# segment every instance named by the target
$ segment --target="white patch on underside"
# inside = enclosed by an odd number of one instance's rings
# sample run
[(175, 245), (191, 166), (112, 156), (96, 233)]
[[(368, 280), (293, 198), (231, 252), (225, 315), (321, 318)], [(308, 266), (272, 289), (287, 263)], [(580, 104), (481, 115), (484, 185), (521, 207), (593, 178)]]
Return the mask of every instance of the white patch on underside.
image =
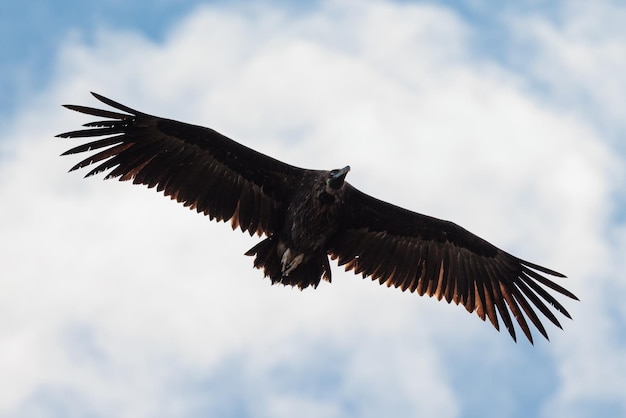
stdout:
[(300, 265), (304, 258), (303, 252), (295, 256), (289, 247), (283, 254), (281, 261), (282, 269), (282, 273), (285, 277), (292, 271), (299, 265)]

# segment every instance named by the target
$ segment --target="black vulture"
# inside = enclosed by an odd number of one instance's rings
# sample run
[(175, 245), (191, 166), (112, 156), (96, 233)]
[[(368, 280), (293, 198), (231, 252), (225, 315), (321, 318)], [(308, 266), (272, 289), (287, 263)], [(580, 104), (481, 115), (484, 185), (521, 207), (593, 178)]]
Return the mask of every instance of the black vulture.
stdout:
[(149, 115), (135, 110), (97, 94), (91, 93), (100, 101), (124, 113), (76, 105), (64, 105), (69, 109), (106, 119), (82, 125), (87, 128), (56, 135), (65, 138), (84, 138), (103, 137), (72, 148), (61, 155), (91, 152), (89, 156), (72, 167), (70, 171), (97, 164), (85, 177), (110, 170), (105, 178), (117, 178), (153, 187), (188, 207), (219, 221), (230, 221), (233, 228), (267, 237), (245, 254), (255, 257), (254, 266), (262, 269), (271, 282), (303, 288), (317, 286), (321, 279), (332, 281), (328, 256), (355, 273), (387, 285), (464, 306), (468, 312), (475, 312), (483, 321), (487, 318), (499, 330), (498, 314), (514, 340), (516, 336), (511, 313), (531, 344), (533, 340), (528, 319), (547, 340), (548, 336), (536, 310), (561, 329), (560, 323), (548, 305), (570, 319), (569, 313), (547, 288), (573, 299), (578, 297), (545, 276), (566, 277), (560, 273), (515, 257), (453, 223), (410, 211), (367, 195), (344, 181), (350, 166), (329, 171), (303, 169), (282, 162), (246, 147), (211, 129)]

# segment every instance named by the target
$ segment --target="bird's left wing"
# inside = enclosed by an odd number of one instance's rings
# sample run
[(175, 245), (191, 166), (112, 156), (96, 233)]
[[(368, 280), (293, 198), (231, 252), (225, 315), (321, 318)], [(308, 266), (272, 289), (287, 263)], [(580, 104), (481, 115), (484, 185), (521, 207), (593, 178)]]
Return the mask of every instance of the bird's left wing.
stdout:
[(220, 221), (231, 220), (233, 228), (239, 227), (251, 234), (272, 234), (278, 229), (287, 198), (292, 192), (293, 186), (305, 170), (284, 163), (246, 147), (211, 129), (153, 116), (135, 110), (97, 94), (92, 93), (98, 100), (125, 113), (74, 105), (64, 105), (68, 109), (108, 119), (84, 124), (85, 129), (64, 133), (56, 136), (66, 138), (84, 138), (103, 137), (70, 149), (62, 155), (94, 151), (91, 155), (72, 167), (70, 171), (98, 163), (85, 177), (105, 171), (111, 170), (105, 178), (117, 178), (153, 187), (181, 203)]
[(572, 293), (545, 277), (542, 273), (559, 277), (566, 277), (559, 273), (514, 257), (454, 223), (409, 211), (369, 196), (346, 184), (340, 229), (330, 242), (330, 256), (346, 269), (378, 281), (383, 284), (442, 299), (462, 305), (470, 312), (476, 312), (481, 319), (488, 318), (495, 328), (499, 329), (497, 311), (514, 341), (516, 336), (509, 311), (517, 321), (522, 330), (532, 344), (532, 337), (526, 318), (548, 339), (547, 333), (537, 314), (536, 309), (557, 326), (562, 327), (548, 305), (570, 318), (569, 312), (544, 288), (549, 288), (570, 298), (577, 299)]

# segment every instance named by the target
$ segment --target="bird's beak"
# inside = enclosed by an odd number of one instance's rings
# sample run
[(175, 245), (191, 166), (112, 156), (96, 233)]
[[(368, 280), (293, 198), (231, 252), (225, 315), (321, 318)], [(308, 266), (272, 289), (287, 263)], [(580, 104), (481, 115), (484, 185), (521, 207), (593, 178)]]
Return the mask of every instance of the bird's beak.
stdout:
[(338, 170), (337, 171), (337, 172), (333, 174), (328, 183), (331, 188), (335, 189), (339, 189), (343, 185), (345, 178), (347, 174), (350, 170), (350, 166), (347, 166), (343, 168)]

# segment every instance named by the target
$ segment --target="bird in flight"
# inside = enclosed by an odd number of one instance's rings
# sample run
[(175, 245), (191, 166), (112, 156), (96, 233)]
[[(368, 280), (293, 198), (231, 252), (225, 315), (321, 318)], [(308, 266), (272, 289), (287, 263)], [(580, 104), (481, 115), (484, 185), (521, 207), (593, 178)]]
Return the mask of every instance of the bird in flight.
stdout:
[(70, 171), (96, 165), (85, 177), (108, 171), (105, 179), (114, 178), (153, 187), (188, 207), (218, 221), (231, 221), (232, 228), (266, 237), (246, 253), (272, 282), (304, 288), (317, 286), (321, 279), (331, 282), (329, 257), (348, 270), (386, 285), (464, 306), (469, 313), (475, 312), (483, 321), (487, 318), (496, 329), (500, 329), (499, 316), (512, 338), (517, 341), (512, 316), (532, 345), (533, 339), (528, 321), (548, 340), (548, 335), (537, 312), (562, 329), (554, 310), (571, 319), (566, 309), (547, 289), (576, 300), (576, 296), (545, 276), (564, 278), (562, 274), (511, 255), (454, 223), (410, 211), (367, 195), (345, 181), (350, 166), (328, 171), (298, 168), (257, 152), (211, 129), (143, 113), (92, 92), (94, 97), (117, 111), (74, 105), (63, 105), (68, 109), (106, 119), (85, 124), (83, 129), (56, 135), (63, 138), (89, 138), (89, 142), (76, 146), (61, 155), (88, 152), (89, 156), (72, 167)]

